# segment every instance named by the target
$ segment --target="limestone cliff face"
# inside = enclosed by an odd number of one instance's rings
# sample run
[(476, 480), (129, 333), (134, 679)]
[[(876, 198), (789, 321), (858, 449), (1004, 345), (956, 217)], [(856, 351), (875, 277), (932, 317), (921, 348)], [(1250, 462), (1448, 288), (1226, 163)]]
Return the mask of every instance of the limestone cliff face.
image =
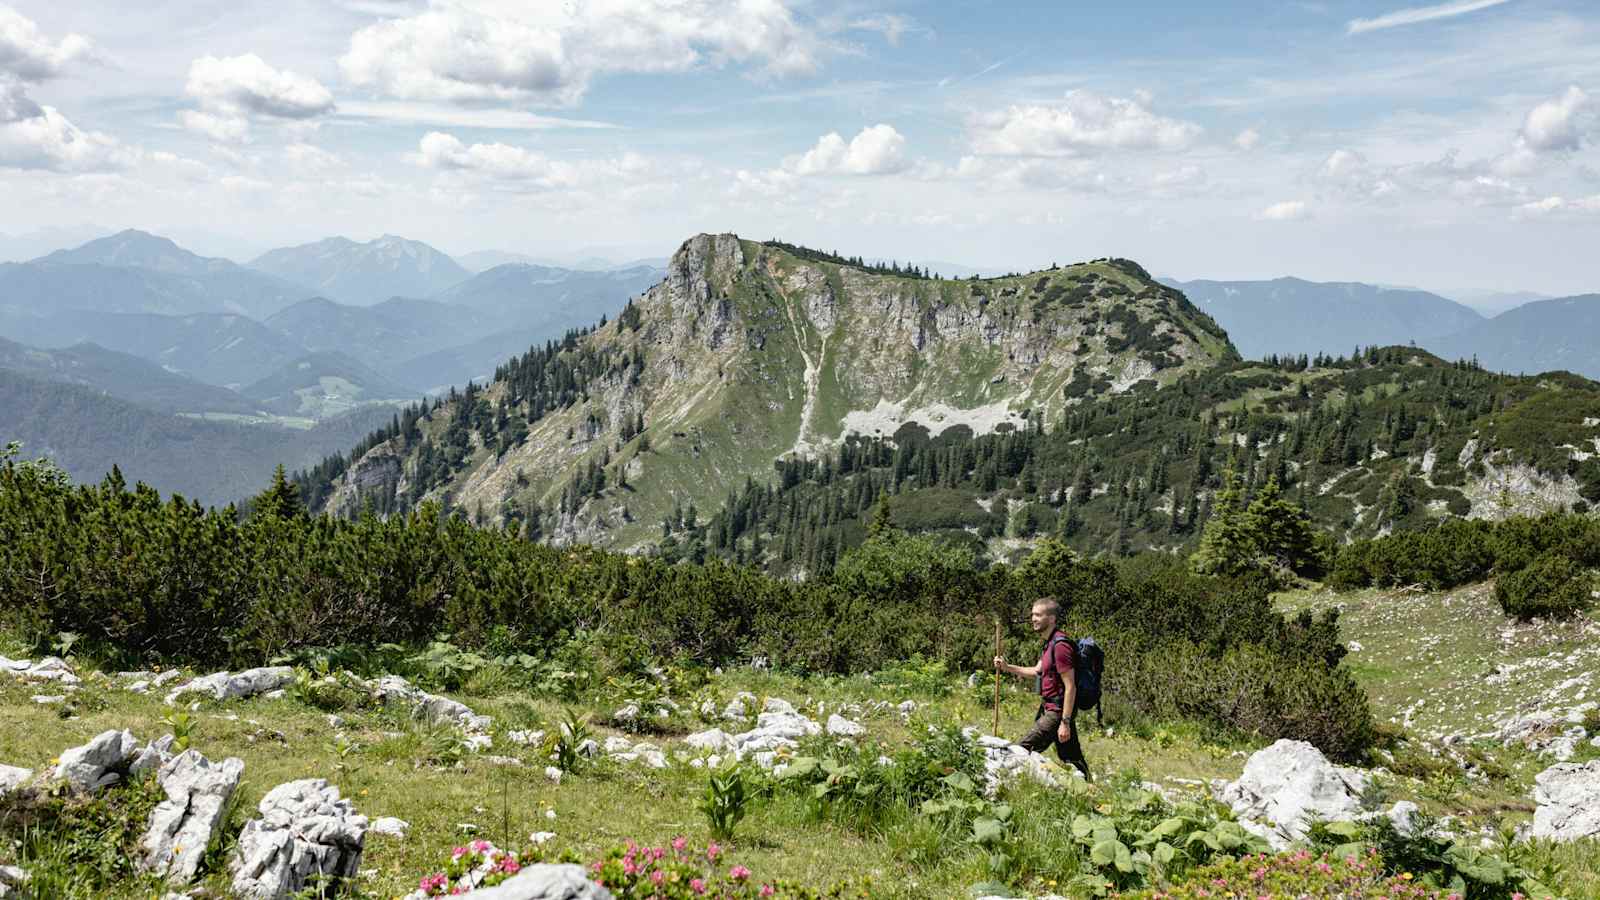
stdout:
[[(1238, 357), (1223, 331), (1182, 296), (1124, 260), (1101, 261), (1006, 278), (943, 282), (869, 271), (795, 250), (722, 235), (696, 235), (676, 252), (661, 283), (634, 301), (634, 309), (584, 338), (593, 347), (644, 360), (636, 376), (617, 371), (584, 384), (580, 398), (529, 423), (527, 437), (499, 454), (474, 437), (474, 453), (426, 494), (489, 521), (525, 516), (535, 502), (544, 510), (544, 539), (632, 545), (649, 538), (676, 502), (710, 510), (747, 478), (766, 479), (774, 461), (790, 453), (819, 453), (851, 432), (891, 435), (907, 421), (936, 432), (960, 424), (981, 433), (1042, 416), (1049, 423), (1068, 406), (1104, 393), (1158, 388), (1190, 372)], [(335, 511), (355, 508), (363, 491), (413, 478), (415, 463), (391, 441), (353, 462), (329, 504)], [(607, 488), (563, 504), (569, 483), (592, 462), (606, 464)], [(507, 385), (495, 383), (483, 395), (490, 404), (507, 397)], [(627, 433), (643, 414), (644, 438)], [(449, 416), (441, 408), (423, 431)]]

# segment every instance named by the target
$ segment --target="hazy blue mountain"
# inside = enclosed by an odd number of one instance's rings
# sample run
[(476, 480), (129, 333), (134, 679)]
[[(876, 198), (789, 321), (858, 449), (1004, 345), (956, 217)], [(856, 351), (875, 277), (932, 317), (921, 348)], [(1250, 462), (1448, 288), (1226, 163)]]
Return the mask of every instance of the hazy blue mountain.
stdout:
[(467, 343), (423, 354), (386, 367), (385, 371), (401, 383), (415, 385), (430, 394), (439, 393), (451, 385), (461, 386), (472, 380), (483, 385), (492, 379), (495, 368), (510, 357), (527, 353), (532, 347), (560, 337), (566, 329), (546, 330), (522, 327), (501, 331)]
[(1480, 312), (1486, 316), (1495, 316), (1528, 303), (1542, 300), (1553, 299), (1551, 295), (1528, 291), (1514, 291), (1508, 292), (1471, 289), (1460, 289), (1443, 293), (1453, 299)]
[(0, 333), (34, 346), (57, 348), (87, 342), (144, 359), (210, 384), (231, 387), (255, 382), (306, 352), (297, 342), (245, 316), (226, 314), (165, 315), (143, 314), (110, 314), (76, 310), (43, 317), (7, 319), (0, 312)]
[(1428, 348), (1447, 358), (1467, 358), (1475, 356), (1487, 368), (1498, 371), (1533, 374), (1556, 370), (1564, 370), (1600, 379), (1600, 346), (1595, 342), (1600, 333), (1600, 294), (1586, 294), (1527, 303), (1463, 331), (1434, 342)]
[(96, 390), (159, 412), (172, 413), (218, 413), (248, 415), (258, 413), (260, 405), (228, 389), (203, 383), (169, 371), (147, 360), (87, 343), (56, 350), (39, 349), (0, 339), (0, 369), (6, 369), (44, 380), (73, 384)]
[(369, 305), (393, 297), (429, 297), (470, 277), (471, 273), (446, 254), (426, 244), (390, 235), (385, 235), (372, 241), (360, 243), (341, 237), (334, 237), (308, 244), (269, 251), (251, 262), (253, 268), (290, 280), (312, 286), (321, 294), (347, 303)]
[(539, 258), (519, 252), (496, 250), (486, 250), (469, 253), (456, 257), (456, 261), (470, 272), (477, 273), (499, 266), (509, 264), (554, 265), (552, 261)]
[(358, 406), (376, 401), (404, 401), (418, 398), (417, 391), (393, 381), (386, 376), (346, 354), (334, 351), (321, 351), (296, 359), (260, 380), (241, 389), (240, 393), (258, 402), (265, 408), (277, 414), (321, 419), (341, 414)]
[(187, 313), (192, 312), (239, 313), (261, 318), (313, 293), (304, 286), (218, 258), (203, 257), (185, 250), (168, 239), (135, 230), (128, 230), (66, 250), (59, 250), (20, 266), (22, 271), (7, 274), (0, 285), (0, 304), (56, 310), (72, 308), (111, 312)]
[(264, 325), (290, 338), (309, 351), (338, 351), (382, 371), (402, 360), (481, 337), (496, 330), (499, 322), (482, 313), (437, 301), (394, 298), (372, 306), (352, 306), (317, 297), (292, 306), (267, 319)]
[(206, 421), (156, 412), (88, 387), (44, 380), (0, 368), (0, 446), (15, 439), (22, 442), (25, 457), (48, 456), (78, 481), (96, 482), (117, 465), (129, 483), (138, 480), (207, 504), (225, 504), (256, 493), (268, 486), (273, 469), (279, 462), (291, 470), (309, 468), (326, 456), (344, 450), (390, 420), (395, 410), (381, 405), (365, 407), (305, 430)]
[(436, 296), (440, 301), (489, 313), (516, 324), (535, 324), (581, 311), (583, 322), (593, 322), (602, 314), (611, 315), (622, 308), (628, 298), (640, 294), (661, 280), (665, 270), (644, 266), (605, 271), (584, 271), (526, 264), (507, 264), (490, 269)]
[(1275, 354), (1348, 353), (1355, 347), (1415, 343), (1433, 349), (1438, 338), (1467, 329), (1483, 321), (1483, 317), (1466, 306), (1425, 291), (1384, 288), (1362, 283), (1317, 283), (1291, 277), (1263, 281), (1163, 281), (1179, 289), (1226, 330), (1245, 359)]

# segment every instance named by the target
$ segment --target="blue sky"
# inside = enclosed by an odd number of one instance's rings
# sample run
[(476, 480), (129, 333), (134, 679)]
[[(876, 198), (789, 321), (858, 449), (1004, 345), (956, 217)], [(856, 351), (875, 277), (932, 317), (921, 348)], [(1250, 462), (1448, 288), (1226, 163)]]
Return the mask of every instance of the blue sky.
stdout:
[(0, 233), (87, 224), (158, 230), (197, 250), (238, 256), (331, 235), (406, 234), (456, 253), (498, 248), (557, 258), (597, 252), (617, 258), (664, 255), (692, 232), (711, 230), (775, 237), (868, 255), (1020, 269), (1107, 255), (1127, 256), (1174, 277), (1254, 278), (1284, 275), (1469, 290), (1600, 291), (1600, 56), (1600, 4), (1575, 0), (1449, 0), (1445, 2), (1019, 3), (826, 2), (822, 0), (288, 0), (271, 4), (197, 0), (152, 4), (0, 0), (0, 208)]

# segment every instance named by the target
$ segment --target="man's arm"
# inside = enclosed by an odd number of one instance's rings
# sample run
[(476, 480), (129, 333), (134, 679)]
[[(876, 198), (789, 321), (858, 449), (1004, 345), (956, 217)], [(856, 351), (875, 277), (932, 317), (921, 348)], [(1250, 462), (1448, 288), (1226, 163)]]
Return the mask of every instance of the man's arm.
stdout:
[(1039, 671), (1038, 665), (1025, 667), (1006, 663), (1003, 657), (995, 656), (994, 661), (995, 669), (1019, 677), (1035, 677)]

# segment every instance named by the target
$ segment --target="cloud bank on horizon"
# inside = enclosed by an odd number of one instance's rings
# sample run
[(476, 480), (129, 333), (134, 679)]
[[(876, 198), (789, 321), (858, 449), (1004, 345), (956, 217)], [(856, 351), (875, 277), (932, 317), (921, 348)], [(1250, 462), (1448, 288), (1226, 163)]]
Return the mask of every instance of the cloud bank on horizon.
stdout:
[(1566, 293), (1597, 289), (1587, 257), (1600, 232), (1600, 9), (1585, 0), (1461, 0), (1417, 7), (1376, 0), (1258, 7), (1142, 2), (1088, 15), (1033, 1), (986, 14), (955, 3), (842, 0), (353, 0), (234, 4), (223, 16), (194, 0), (138, 11), (107, 1), (0, 0), (0, 189), (17, 201), (0, 207), (0, 233), (100, 224), (161, 230), (204, 251), (240, 253), (331, 234), (405, 233), (457, 252), (489, 248), (549, 253), (611, 247), (620, 256), (663, 255), (694, 230), (735, 230), (887, 257), (949, 260), (1008, 267), (1117, 254), (1184, 277), (1265, 277), (1277, 274)]

